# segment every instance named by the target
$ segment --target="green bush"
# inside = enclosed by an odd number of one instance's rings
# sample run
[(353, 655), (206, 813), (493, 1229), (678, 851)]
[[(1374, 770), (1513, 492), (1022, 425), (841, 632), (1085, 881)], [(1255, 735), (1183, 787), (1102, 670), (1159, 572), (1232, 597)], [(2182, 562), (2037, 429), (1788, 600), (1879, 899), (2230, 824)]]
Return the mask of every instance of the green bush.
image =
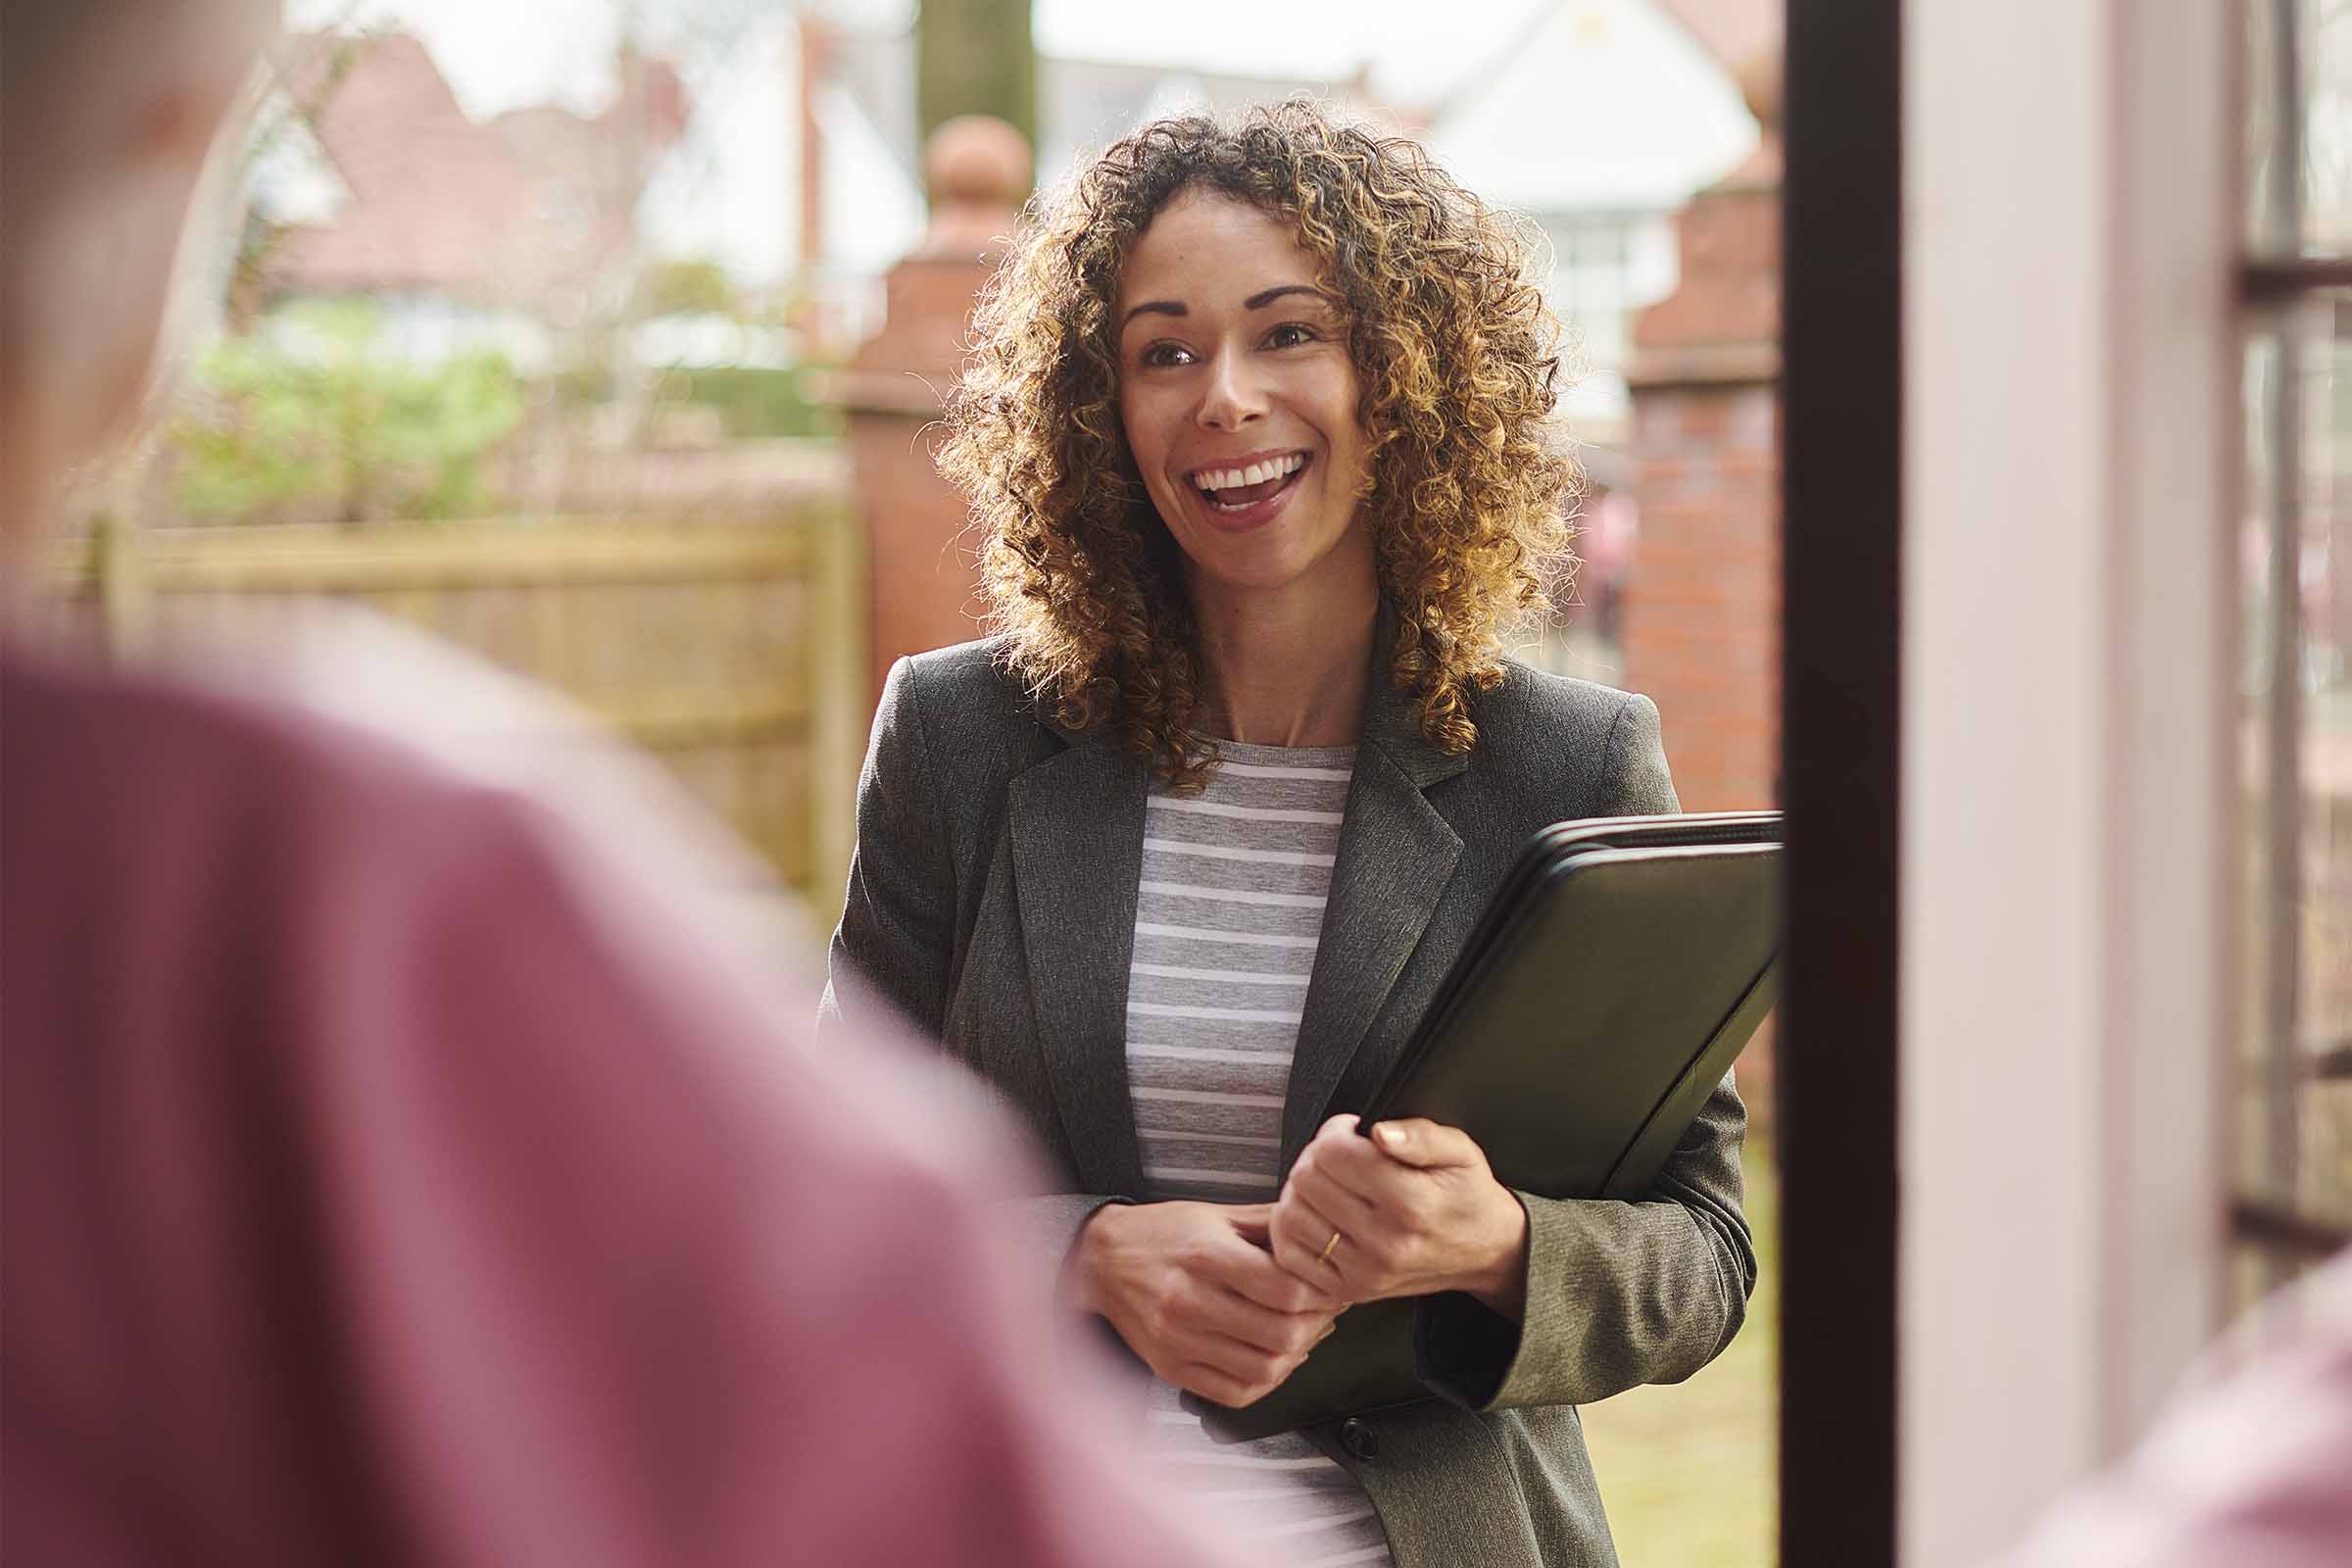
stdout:
[(657, 263), (648, 268), (637, 289), (643, 315), (734, 315), (737, 291), (721, 265), (710, 260), (678, 260)]
[(492, 504), (481, 473), (484, 459), (520, 421), (525, 408), (521, 384), (502, 355), (477, 351), (429, 365), (400, 359), (385, 350), (381, 312), (368, 301), (327, 301), (299, 304), (281, 315), (278, 335), (230, 339), (212, 348), (194, 367), (189, 394), (168, 432), (179, 503), (192, 514), (217, 521), (302, 516), (314, 519), (441, 518), (479, 514)]
[[(727, 439), (836, 438), (847, 428), (839, 407), (808, 399), (802, 390), (808, 368), (708, 367), (696, 368), (656, 368), (653, 400), (662, 406), (706, 406), (719, 411)], [(577, 411), (610, 402), (613, 395), (612, 374), (602, 368), (566, 370), (553, 378), (563, 407)]]
[(810, 401), (801, 392), (804, 369), (740, 367), (716, 367), (669, 369), (662, 376), (661, 401), (713, 407), (720, 412), (729, 438), (830, 437), (841, 433), (843, 426), (839, 409)]

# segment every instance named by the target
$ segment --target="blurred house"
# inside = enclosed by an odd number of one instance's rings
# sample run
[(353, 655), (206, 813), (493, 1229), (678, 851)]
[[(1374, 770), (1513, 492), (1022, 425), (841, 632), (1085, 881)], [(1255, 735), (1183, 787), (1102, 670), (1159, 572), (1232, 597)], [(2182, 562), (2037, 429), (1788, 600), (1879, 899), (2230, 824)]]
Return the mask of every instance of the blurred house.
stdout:
[(1758, 145), (1758, 128), (1738, 85), (1739, 73), (1778, 50), (1781, 8), (1771, 0), (1570, 0), (1539, 11), (1524, 35), (1506, 41), (1494, 61), (1425, 111), (1427, 140), (1461, 180), (1484, 197), (1525, 213), (1543, 227), (1551, 248), (1550, 301), (1572, 332), (1580, 376), (1566, 407), (1581, 439), (1604, 455), (1623, 446), (1630, 408), (1626, 382), (1634, 316), (1673, 292), (1681, 270), (1674, 217), (1700, 190), (1734, 171)]
[[(803, 176), (819, 187), (804, 193), (803, 267), (849, 347), (879, 325), (878, 275), (916, 244), (924, 227), (923, 155), (917, 143), (914, 40), (909, 30), (848, 32), (804, 25), (798, 43), (810, 67), (805, 74), (808, 107), (803, 133), (814, 155), (803, 163)], [(1066, 178), (1085, 156), (1151, 119), (1185, 113), (1224, 114), (1301, 93), (1339, 99), (1370, 113), (1384, 112), (1358, 79), (1342, 85), (1306, 76), (1210, 71), (1189, 67), (1048, 57), (1039, 59), (1036, 168), (1042, 184)]]
[[(1778, 50), (1782, 12), (1774, 0), (1573, 0), (1539, 9), (1521, 33), (1499, 40), (1493, 58), (1432, 102), (1388, 95), (1372, 52), (1345, 79), (1130, 62), (1042, 58), (1038, 74), (1039, 178), (1051, 185), (1089, 153), (1149, 119), (1184, 112), (1227, 113), (1304, 92), (1422, 137), (1473, 191), (1532, 217), (1550, 242), (1551, 300), (1574, 335), (1581, 377), (1568, 410), (1604, 469), (1624, 438), (1629, 409), (1625, 378), (1633, 316), (1671, 293), (1680, 274), (1674, 217), (1695, 192), (1732, 172), (1757, 148), (1759, 130), (1737, 82), (1740, 72)], [(887, 264), (916, 241), (921, 204), (910, 35), (896, 32), (830, 34), (810, 82), (824, 100), (815, 133), (826, 145), (810, 172), (829, 188), (844, 184), (865, 207), (895, 214), (895, 244), (877, 258), (883, 235), (870, 223), (826, 222), (822, 241), (856, 271)]]
[(592, 118), (554, 106), (529, 107), (478, 122), (465, 112), (422, 41), (403, 32), (353, 35), (315, 33), (290, 38), (279, 62), (277, 92), (265, 112), (276, 127), (254, 171), (256, 213), (280, 226), (264, 259), (260, 285), (266, 299), (367, 296), (383, 305), (396, 346), (424, 359), (487, 341), (526, 364), (545, 363), (554, 335), (612, 308), (635, 274), (636, 208), (651, 174), (687, 126), (691, 109), (677, 72), (665, 62), (625, 53), (616, 100)]
[[(692, 114), (676, 68), (626, 55), (617, 99), (593, 117), (547, 105), (470, 120), (419, 39), (400, 33), (295, 39), (283, 76), (297, 133), (314, 143), (274, 158), (259, 205), (290, 224), (267, 280), (273, 295), (368, 292), (396, 310), (404, 335), (421, 349), (488, 336), (529, 362), (542, 356), (550, 335), (612, 311), (634, 246), (653, 256), (715, 256), (747, 288), (792, 299), (819, 359), (841, 359), (880, 323), (880, 274), (918, 242), (925, 220), (910, 30), (847, 30), (802, 11), (746, 28), (700, 73)], [(1780, 14), (1772, 0), (1569, 0), (1537, 9), (1519, 35), (1498, 39), (1493, 59), (1439, 93), (1388, 91), (1377, 38), (1340, 74), (1047, 56), (1038, 69), (1038, 172), (1048, 184), (1132, 125), (1172, 112), (1223, 112), (1305, 92), (1424, 137), (1471, 187), (1535, 219), (1551, 242), (1553, 303), (1575, 332), (1583, 376), (1569, 408), (1603, 471), (1625, 429), (1628, 325), (1634, 314), (1672, 291), (1680, 271), (1671, 215), (1754, 149), (1758, 132), (1735, 83), (1738, 71), (1778, 44)]]

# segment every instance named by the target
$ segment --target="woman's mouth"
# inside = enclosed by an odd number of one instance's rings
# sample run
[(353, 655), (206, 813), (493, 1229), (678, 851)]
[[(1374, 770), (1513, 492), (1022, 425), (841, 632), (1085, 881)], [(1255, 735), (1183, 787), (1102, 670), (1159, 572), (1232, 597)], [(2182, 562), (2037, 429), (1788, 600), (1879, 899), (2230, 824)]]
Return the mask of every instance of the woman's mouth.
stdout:
[(1294, 486), (1311, 460), (1305, 452), (1295, 452), (1233, 467), (1209, 467), (1196, 470), (1189, 479), (1213, 515), (1238, 523), (1258, 522), (1272, 515), (1275, 506)]

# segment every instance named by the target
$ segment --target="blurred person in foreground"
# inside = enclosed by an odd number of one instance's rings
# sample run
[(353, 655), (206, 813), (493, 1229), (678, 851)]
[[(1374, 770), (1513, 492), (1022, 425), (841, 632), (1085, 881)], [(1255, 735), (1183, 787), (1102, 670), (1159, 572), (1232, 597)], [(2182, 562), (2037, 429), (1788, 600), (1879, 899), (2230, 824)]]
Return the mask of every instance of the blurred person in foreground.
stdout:
[(2352, 1561), (2352, 1251), (2346, 1251), (2262, 1304), (2230, 1334), (2132, 1451), (2111, 1470), (2072, 1492), (1997, 1568), (2337, 1568)]
[[(986, 1217), (1018, 1175), (1000, 1143), (886, 1048), (826, 1065), (802, 1042), (809, 995), (773, 995), (662, 885), (634, 880), (558, 813), (386, 736), (171, 680), (83, 666), (36, 649), (26, 613), (0, 628), (0, 1206), (7, 1257), (0, 1340), (0, 1500), (10, 1560), (33, 1563), (1200, 1564), (1193, 1535), (1104, 1462), (1082, 1386), (1047, 1371), (1036, 1307), (999, 1267)], [(0, 0), (0, 486), (12, 608), (33, 601), (36, 536), (62, 472), (130, 423), (163, 347), (174, 253), (275, 15), (253, 0)]]
[[(1573, 470), (1556, 444), (1557, 328), (1530, 277), (1523, 234), (1403, 139), (1339, 123), (1296, 102), (1224, 124), (1193, 117), (1152, 122), (1112, 145), (1037, 213), (986, 300), (941, 465), (972, 497), (1001, 636), (902, 661), (889, 675), (860, 789), (855, 868), (833, 954), (834, 1016), (858, 1018), (851, 980), (868, 983), (1002, 1089), (1055, 1155), (1066, 1192), (1038, 1203), (1040, 1259), (1150, 1372), (1139, 1465), (1220, 1479), (1215, 1503), (1299, 1564), (1612, 1564), (1615, 1555), (1575, 1405), (1697, 1371), (1733, 1339), (1756, 1272), (1740, 1200), (1741, 1103), (1727, 1076), (1642, 1201), (1567, 1201), (1505, 1189), (1468, 1133), (1419, 1119), (1353, 1128), (1524, 843), (1555, 819), (1675, 811), (1656, 709), (1642, 697), (1542, 674), (1501, 655), (1500, 632), (1563, 553)], [(1408, 1298), (1425, 1399), (1221, 1447), (1184, 1396), (1239, 1407), (1278, 1387), (1351, 1304)]]

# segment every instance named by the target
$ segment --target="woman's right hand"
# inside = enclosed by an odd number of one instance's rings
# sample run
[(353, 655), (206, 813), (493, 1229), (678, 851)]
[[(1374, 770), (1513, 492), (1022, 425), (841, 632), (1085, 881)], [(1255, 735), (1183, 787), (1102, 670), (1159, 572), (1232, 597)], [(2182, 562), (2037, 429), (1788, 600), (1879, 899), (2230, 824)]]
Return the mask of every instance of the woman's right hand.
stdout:
[(1330, 1330), (1342, 1303), (1319, 1288), (1300, 1281), (1277, 1266), (1267, 1247), (1272, 1205), (1173, 1201), (1142, 1204), (1110, 1204), (1097, 1210), (1080, 1234), (1073, 1274), (1078, 1306), (1102, 1316), (1159, 1379), (1232, 1408), (1250, 1403), (1278, 1387)]

